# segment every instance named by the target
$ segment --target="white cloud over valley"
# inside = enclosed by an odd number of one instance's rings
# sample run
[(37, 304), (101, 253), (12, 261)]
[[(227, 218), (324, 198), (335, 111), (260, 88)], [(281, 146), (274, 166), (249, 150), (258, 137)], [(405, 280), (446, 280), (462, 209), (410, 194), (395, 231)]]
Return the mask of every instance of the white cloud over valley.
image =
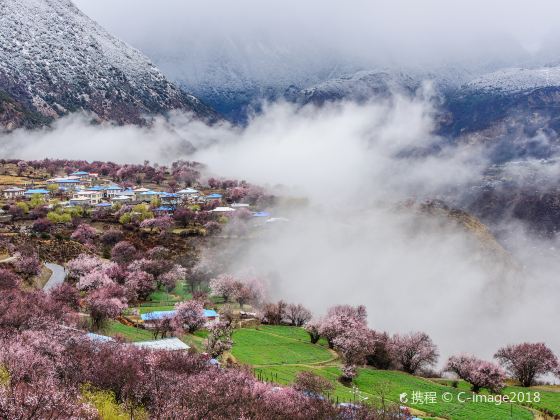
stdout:
[[(301, 302), (320, 314), (330, 305), (338, 303), (366, 304), (369, 310), (371, 327), (395, 332), (421, 329), (430, 333), (445, 355), (460, 351), (472, 351), (488, 358), (498, 346), (519, 340), (545, 340), (558, 351), (560, 340), (549, 333), (555, 326), (555, 305), (551, 298), (558, 295), (560, 285), (553, 280), (559, 262), (542, 251), (555, 244), (536, 240), (512, 223), (511, 235), (519, 247), (512, 247), (511, 258), (481, 232), (467, 229), (441, 209), (422, 209), (420, 205), (425, 199), (442, 197), (452, 189), (462, 190), (479, 181), (486, 162), (486, 150), (476, 146), (444, 147), (440, 152), (420, 153), (439, 140), (432, 134), (434, 109), (428, 95), (421, 94), (416, 98), (394, 97), (385, 101), (361, 105), (341, 103), (319, 108), (308, 106), (302, 109), (280, 103), (269, 106), (243, 129), (223, 124), (210, 127), (179, 113), (167, 121), (158, 120), (149, 128), (90, 125), (87, 117), (72, 116), (58, 121), (52, 128), (36, 131), (19, 130), (0, 136), (1, 157), (36, 159), (50, 157), (127, 162), (157, 161), (164, 164), (179, 158), (195, 159), (208, 165), (210, 173), (239, 178), (280, 190), (287, 196), (308, 198), (306, 205), (281, 205), (271, 210), (275, 216), (287, 217), (291, 222), (272, 226), (249, 242), (230, 240), (221, 254), (228, 256), (231, 271), (253, 267), (271, 280), (272, 297)], [(414, 207), (406, 204), (410, 198), (417, 200)], [(193, 145), (198, 151), (188, 153)]]

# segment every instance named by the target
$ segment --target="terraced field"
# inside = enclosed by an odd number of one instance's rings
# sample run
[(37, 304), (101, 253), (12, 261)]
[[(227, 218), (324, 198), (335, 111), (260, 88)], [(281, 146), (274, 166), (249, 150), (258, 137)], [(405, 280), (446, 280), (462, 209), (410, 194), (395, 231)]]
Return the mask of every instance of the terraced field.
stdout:
[(306, 332), (302, 329), (279, 326), (262, 326), (257, 329), (239, 329), (234, 332), (233, 337), (235, 345), (232, 350), (232, 354), (238, 362), (253, 365), (277, 365), (312, 364), (325, 363), (336, 359), (336, 354), (324, 346), (311, 344)]
[[(468, 398), (472, 395), (467, 384), (460, 382), (458, 387), (451, 386), (451, 381), (440, 380), (436, 381), (406, 374), (402, 372), (377, 370), (369, 368), (361, 368), (351, 387), (345, 386), (338, 381), (340, 374), (340, 361), (324, 342), (315, 345), (310, 343), (307, 333), (301, 328), (281, 326), (261, 326), (256, 329), (241, 329), (234, 332), (234, 346), (231, 353), (238, 362), (252, 366), (255, 374), (260, 379), (281, 384), (291, 384), (300, 371), (310, 371), (327, 379), (334, 385), (334, 390), (326, 396), (335, 402), (347, 402), (360, 401), (381, 403), (381, 401), (408, 406), (412, 408), (415, 414), (424, 419), (430, 418), (460, 420), (521, 420), (537, 418), (544, 419), (543, 411), (554, 415), (560, 412), (560, 389), (536, 387), (529, 390), (541, 392), (541, 402), (531, 404), (518, 404), (468, 401)], [(435, 396), (435, 400), (421, 401), (413, 399), (414, 393)], [(527, 392), (527, 388), (507, 387), (503, 393), (522, 391)], [(406, 394), (407, 403), (400, 403), (401, 394)]]

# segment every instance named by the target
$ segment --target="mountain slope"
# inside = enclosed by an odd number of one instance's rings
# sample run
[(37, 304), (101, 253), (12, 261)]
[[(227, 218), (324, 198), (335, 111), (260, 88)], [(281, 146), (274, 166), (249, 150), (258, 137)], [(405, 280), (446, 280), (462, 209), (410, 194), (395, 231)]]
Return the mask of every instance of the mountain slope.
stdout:
[(401, 73), (394, 73), (386, 71), (360, 71), (355, 73), (331, 79), (308, 88), (304, 89), (295, 96), (295, 100), (298, 102), (320, 104), (330, 101), (337, 100), (350, 100), (360, 102), (365, 101), (373, 97), (384, 97), (396, 93), (411, 93), (421, 84), (409, 76)]
[(194, 97), (186, 94), (169, 82), (157, 68), (140, 52), (114, 37), (76, 8), (70, 0), (0, 0), (0, 124), (5, 128), (11, 129), (22, 126), (36, 126), (71, 112), (80, 110), (91, 111), (101, 119), (111, 120), (120, 123), (143, 123), (145, 114), (158, 114), (175, 109), (187, 110), (202, 118), (215, 118), (215, 113)]
[(452, 116), (444, 130), (448, 134), (459, 135), (488, 130), (491, 136), (495, 136), (496, 131), (511, 131), (512, 128), (521, 127), (531, 135), (538, 130), (549, 129), (553, 132), (560, 133), (560, 67), (539, 67), (537, 68), (509, 68), (486, 74), (474, 79), (459, 89), (448, 93), (446, 103), (446, 107)]
[(452, 74), (444, 69), (429, 73), (414, 72), (406, 73), (397, 70), (373, 71), (362, 71), (331, 79), (301, 90), (287, 93), (286, 97), (298, 103), (308, 103), (321, 104), (334, 101), (347, 100), (362, 102), (372, 98), (389, 96), (394, 93), (413, 94), (422, 81), (430, 80), (440, 96), (437, 133), (453, 141), (471, 143), (485, 143), (493, 148), (492, 158), (495, 163), (526, 157), (549, 158), (560, 146), (560, 66), (526, 68), (509, 68), (481, 74), (463, 73)]

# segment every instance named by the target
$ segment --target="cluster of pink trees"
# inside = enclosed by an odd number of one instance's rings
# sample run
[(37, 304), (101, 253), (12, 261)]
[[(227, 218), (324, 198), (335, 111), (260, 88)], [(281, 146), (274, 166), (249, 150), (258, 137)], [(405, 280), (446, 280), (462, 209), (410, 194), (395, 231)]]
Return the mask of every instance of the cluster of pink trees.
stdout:
[(114, 245), (111, 251), (111, 260), (122, 266), (129, 264), (137, 258), (138, 252), (134, 246), (134, 245), (127, 241), (120, 241)]
[(318, 334), (328, 340), (329, 347), (337, 349), (342, 356), (344, 363), (342, 378), (347, 381), (352, 379), (356, 374), (356, 366), (364, 364), (367, 354), (372, 353), (374, 346), (373, 336), (367, 326), (367, 313), (364, 306), (353, 307), (349, 305), (338, 305), (329, 309), (326, 315), (317, 326)]
[(75, 283), (77, 289), (88, 294), (84, 302), (91, 315), (95, 314), (94, 327), (100, 327), (105, 320), (117, 317), (128, 303), (147, 299), (149, 295), (159, 287), (163, 287), (169, 292), (173, 290), (178, 282), (184, 280), (187, 275), (187, 270), (170, 258), (170, 250), (160, 246), (152, 248), (142, 254), (132, 244), (126, 241), (120, 241), (113, 246), (111, 253), (111, 262), (92, 255), (82, 254), (67, 263), (69, 279)]
[(261, 305), (259, 309), (260, 321), (269, 324), (278, 325), (282, 324), (296, 326), (302, 326), (310, 321), (312, 316), (310, 311), (301, 304), (287, 303), (282, 300), (275, 303), (268, 302)]
[(170, 216), (165, 215), (161, 216), (144, 220), (140, 224), (140, 228), (150, 229), (151, 232), (155, 229), (161, 232), (165, 232), (172, 228), (174, 224), (174, 219)]
[(5, 291), (19, 288), (23, 280), (16, 274), (12, 271), (6, 268), (0, 268), (0, 291)]
[(282, 420), (286, 418), (322, 420), (326, 418), (383, 419), (403, 419), (400, 410), (382, 412), (377, 408), (362, 406), (350, 408), (333, 406), (329, 401), (309, 395), (311, 389), (320, 391), (326, 387), (314, 378), (299, 378), (296, 387), (280, 387), (257, 381), (248, 371), (234, 367), (217, 368), (208, 363), (208, 356), (182, 352), (152, 351), (138, 348), (125, 343), (92, 341), (73, 327), (66, 308), (52, 297), (41, 292), (30, 293), (14, 290), (0, 295), (0, 365), (7, 380), (0, 385), (0, 418), (75, 418), (92, 419), (99, 418), (100, 414), (83, 396), (84, 385), (93, 390), (110, 392), (124, 409), (134, 417), (139, 410), (145, 410), (151, 418), (219, 419), (242, 418)]
[(42, 265), (38, 255), (32, 252), (16, 252), (14, 255), (14, 259), (12, 264), (16, 273), (17, 273), (22, 277), (27, 280), (34, 276), (38, 275), (41, 271)]
[(83, 244), (92, 244), (97, 237), (97, 233), (96, 229), (85, 223), (81, 223), (71, 235), (71, 239), (75, 240)]
[(257, 278), (252, 278), (241, 280), (229, 274), (222, 274), (210, 280), (209, 285), (212, 297), (213, 296), (221, 297), (225, 303), (232, 301), (237, 301), (241, 307), (245, 304), (259, 305), (263, 300), (265, 296), (265, 287), (263, 281)]
[(85, 300), (85, 305), (91, 317), (93, 328), (97, 330), (101, 328), (106, 319), (113, 319), (117, 317), (128, 307), (126, 294), (123, 288), (115, 284), (112, 284), (95, 290), (90, 293)]
[(26, 171), (32, 168), (36, 170), (44, 170), (52, 176), (59, 172), (59, 168), (64, 168), (64, 173), (69, 174), (77, 170), (98, 173), (103, 176), (112, 178), (125, 183), (134, 184), (138, 184), (144, 182), (152, 182), (159, 183), (163, 181), (167, 175), (171, 176), (175, 182), (179, 182), (183, 184), (190, 185), (198, 181), (203, 165), (197, 162), (183, 161), (179, 161), (172, 163), (171, 167), (161, 166), (156, 164), (152, 165), (147, 161), (142, 164), (121, 164), (110, 162), (91, 162), (75, 160), (51, 159), (42, 159), (44, 160), (25, 161), (3, 160), (4, 163), (16, 163), (20, 172)]
[(437, 348), (426, 333), (418, 332), (401, 335), (397, 334), (390, 337), (386, 334), (377, 332), (368, 328), (367, 321), (367, 313), (364, 306), (337, 305), (329, 309), (325, 317), (309, 322), (305, 326), (312, 343), (316, 343), (322, 337), (326, 339), (330, 347), (336, 349), (342, 356), (344, 363), (342, 380), (350, 381), (356, 374), (356, 367), (370, 362), (380, 368), (387, 368), (392, 367), (413, 374), (419, 371), (428, 369), (437, 363), (438, 355)]
[[(560, 378), (560, 363), (554, 353), (543, 343), (525, 343), (509, 345), (498, 350), (494, 356), (512, 378), (516, 379), (522, 386), (527, 387), (534, 385), (537, 378), (542, 375), (555, 374)], [(497, 363), (481, 360), (471, 355), (458, 355), (449, 357), (445, 370), (454, 373), (460, 378), (470, 383), (473, 391), (478, 392), (482, 387), (494, 392), (499, 392), (504, 386), (506, 373)]]
[[(131, 295), (130, 290), (117, 282), (120, 272), (117, 265), (114, 263), (104, 261), (97, 257), (83, 254), (67, 263), (68, 271), (68, 275), (70, 279), (77, 281), (76, 285), (77, 289), (88, 293), (83, 302), (85, 307), (91, 315), (93, 329), (97, 329), (101, 328), (106, 320), (118, 317), (127, 306)], [(63, 291), (69, 296), (69, 291)], [(59, 294), (64, 290), (57, 290)]]

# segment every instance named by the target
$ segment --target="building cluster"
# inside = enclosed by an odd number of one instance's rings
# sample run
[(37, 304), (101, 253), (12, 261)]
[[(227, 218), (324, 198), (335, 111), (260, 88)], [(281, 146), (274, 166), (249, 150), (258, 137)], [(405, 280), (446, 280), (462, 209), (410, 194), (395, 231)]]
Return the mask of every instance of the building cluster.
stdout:
[[(225, 215), (230, 214), (242, 209), (251, 210), (250, 205), (246, 203), (235, 203), (227, 205), (221, 194), (215, 192), (205, 193), (193, 188), (185, 188), (179, 191), (159, 191), (141, 186), (136, 188), (128, 188), (106, 179), (101, 179), (98, 174), (81, 171), (77, 171), (67, 176), (48, 179), (42, 182), (23, 188), (16, 186), (11, 186), (2, 190), (3, 198), (10, 201), (24, 201), (39, 196), (46, 200), (53, 198), (59, 198), (61, 206), (70, 207), (111, 208), (115, 205), (120, 204), (134, 205), (144, 203), (157, 204), (153, 209), (158, 215), (167, 214), (173, 214), (178, 207), (192, 204), (202, 204), (218, 201), (220, 203), (209, 212)], [(287, 221), (287, 219), (271, 217), (270, 213), (263, 211), (252, 211), (253, 217), (267, 223)]]
[[(47, 198), (54, 196), (62, 196), (67, 198), (66, 204), (72, 206), (86, 206), (109, 207), (117, 203), (136, 204), (146, 202), (153, 202), (156, 198), (161, 204), (160, 211), (173, 211), (177, 205), (187, 202), (202, 203), (211, 200), (221, 200), (223, 195), (215, 193), (207, 195), (201, 194), (198, 190), (191, 188), (186, 188), (176, 192), (158, 191), (142, 187), (134, 188), (126, 188), (112, 182), (101, 180), (98, 174), (78, 171), (64, 177), (52, 178), (45, 181), (43, 186), (36, 186), (26, 189), (15, 186), (7, 188), (2, 191), (3, 197), (8, 200), (29, 199), (35, 196), (40, 196)], [(218, 211), (228, 212), (236, 209), (220, 207)]]

